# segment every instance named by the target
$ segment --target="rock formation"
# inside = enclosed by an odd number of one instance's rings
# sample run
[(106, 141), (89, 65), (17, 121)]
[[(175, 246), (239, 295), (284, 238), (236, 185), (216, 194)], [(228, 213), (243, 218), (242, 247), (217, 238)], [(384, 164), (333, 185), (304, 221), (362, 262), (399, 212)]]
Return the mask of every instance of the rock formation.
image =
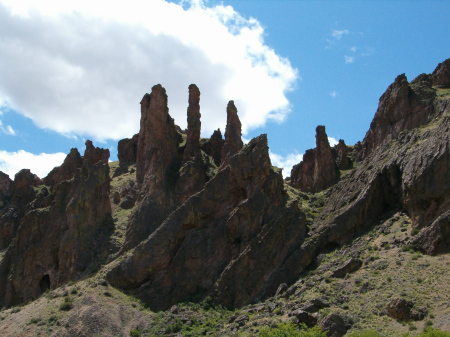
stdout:
[(340, 139), (338, 143), (334, 148), (336, 154), (335, 155), (335, 159), (336, 165), (339, 170), (346, 170), (350, 168), (351, 167), (351, 163), (349, 158), (348, 157), (348, 148), (345, 143), (344, 140)]
[[(271, 169), (266, 135), (254, 139), (238, 153), (229, 159), (229, 166), (223, 169), (206, 184), (203, 190), (191, 197), (173, 212), (145, 242), (137, 247), (131, 255), (122, 262), (116, 265), (107, 276), (108, 282), (118, 287), (128, 289), (156, 310), (169, 308), (173, 304), (201, 290), (214, 297), (216, 302), (229, 306), (239, 306), (249, 302), (257, 301), (274, 293), (282, 280), (292, 280), (284, 262), (302, 242), (305, 234), (304, 214), (299, 210), (297, 201), (286, 204), (282, 177)], [(272, 256), (268, 262), (263, 256)]]
[[(34, 299), (47, 289), (57, 287), (75, 277), (107, 252), (107, 237), (111, 229), (112, 223), (109, 196), (109, 168), (105, 154), (109, 154), (108, 150), (94, 149), (91, 142), (86, 142), (87, 150), (80, 167), (73, 170), (78, 151), (72, 150), (61, 167), (53, 170), (51, 179), (43, 179), (52, 184), (52, 194), (39, 178), (28, 170), (23, 170), (16, 174), (12, 194), (12, 200), (6, 212), (0, 212), (0, 229), (3, 234), (1, 244), (6, 250), (3, 258), (0, 262), (0, 306), (8, 306)], [(71, 171), (75, 171), (70, 179), (66, 174)]]
[(450, 88), (450, 59), (447, 59), (447, 60), (439, 64), (436, 68), (431, 75), (432, 85), (439, 88)]
[(12, 190), (12, 182), (8, 175), (0, 171), (0, 208), (2, 208), (11, 196)]
[(222, 154), (224, 143), (220, 129), (213, 131), (213, 134), (210, 139), (209, 139), (205, 141), (201, 144), (201, 149), (206, 153), (213, 158), (214, 163), (217, 167), (220, 166), (221, 162)]
[(145, 186), (146, 193), (153, 194), (158, 190), (167, 188), (169, 183), (175, 175), (179, 159), (178, 156), (178, 145), (181, 141), (181, 136), (177, 133), (174, 122), (168, 112), (166, 91), (160, 84), (153, 86), (151, 94), (145, 94), (141, 102), (141, 113), (140, 130), (138, 138), (136, 168), (136, 176), (139, 186)]
[(226, 164), (228, 158), (239, 152), (243, 145), (241, 137), (241, 123), (237, 114), (237, 110), (234, 104), (234, 101), (230, 100), (227, 106), (227, 123), (225, 133), (225, 140), (223, 148), (221, 157), (222, 161), (222, 165)]
[(441, 104), (440, 100), (436, 99), (436, 90), (432, 86), (446, 88), (450, 86), (450, 58), (437, 66), (432, 75), (421, 74), (409, 84), (405, 74), (399, 75), (380, 98), (379, 105), (374, 118), (366, 135), (360, 146), (360, 150), (357, 156), (357, 160), (360, 161), (365, 158), (384, 142), (389, 142), (396, 139), (402, 131), (413, 129), (429, 123), (434, 119), (440, 117), (444, 108)]
[(118, 156), (119, 162), (124, 164), (131, 163), (136, 163), (137, 157), (138, 134), (136, 134), (130, 139), (128, 138), (120, 140), (118, 143)]
[(187, 161), (190, 158), (195, 157), (199, 153), (200, 147), (201, 118), (199, 100), (200, 102), (200, 92), (198, 88), (194, 83), (189, 86), (189, 105), (187, 111), (187, 126), (188, 124), (186, 143), (186, 147), (184, 151), (184, 157), (183, 162)]
[(307, 150), (303, 158), (302, 162), (294, 166), (291, 172), (291, 182), (294, 187), (306, 192), (317, 193), (331, 186), (336, 183), (339, 177), (339, 173), (337, 168), (324, 126), (319, 125), (316, 129), (316, 149)]

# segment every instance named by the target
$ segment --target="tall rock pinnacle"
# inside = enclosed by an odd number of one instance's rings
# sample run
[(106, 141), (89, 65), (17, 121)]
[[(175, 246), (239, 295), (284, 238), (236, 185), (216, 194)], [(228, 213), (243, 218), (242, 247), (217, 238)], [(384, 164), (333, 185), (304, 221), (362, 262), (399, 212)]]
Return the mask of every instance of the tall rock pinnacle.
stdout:
[(234, 104), (234, 100), (230, 100), (227, 106), (227, 123), (225, 133), (225, 141), (222, 154), (222, 163), (226, 162), (228, 158), (232, 156), (241, 150), (243, 146), (243, 143), (241, 137), (241, 123), (237, 114), (237, 110)]
[(167, 104), (167, 99), (166, 90), (159, 84), (152, 87), (152, 94), (145, 94), (141, 102), (141, 112), (140, 131), (138, 136), (136, 170), (136, 177), (139, 185), (146, 185), (147, 189), (150, 193), (156, 188), (164, 188), (166, 184), (171, 167), (178, 158), (178, 145), (180, 137), (176, 131), (174, 120), (170, 117)]
[(338, 178), (338, 173), (336, 165), (324, 126), (319, 125), (316, 129), (316, 148), (314, 149), (307, 150), (303, 158), (302, 162), (294, 166), (291, 173), (291, 179), (293, 186), (303, 191), (317, 193), (331, 186), (337, 182)]
[(189, 105), (187, 111), (187, 122), (188, 126), (186, 144), (186, 148), (184, 152), (183, 158), (183, 162), (195, 156), (198, 152), (200, 148), (200, 139), (201, 123), (200, 118), (201, 118), (199, 101), (200, 103), (200, 92), (198, 88), (194, 83), (189, 86)]

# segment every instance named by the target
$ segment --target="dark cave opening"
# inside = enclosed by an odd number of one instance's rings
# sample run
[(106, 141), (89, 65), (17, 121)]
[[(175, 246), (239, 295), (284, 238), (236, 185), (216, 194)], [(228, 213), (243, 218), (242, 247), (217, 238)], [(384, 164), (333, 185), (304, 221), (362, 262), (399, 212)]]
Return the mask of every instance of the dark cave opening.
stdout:
[(50, 289), (50, 278), (48, 274), (47, 274), (43, 276), (40, 282), (40, 287), (41, 293), (43, 293), (48, 289)]

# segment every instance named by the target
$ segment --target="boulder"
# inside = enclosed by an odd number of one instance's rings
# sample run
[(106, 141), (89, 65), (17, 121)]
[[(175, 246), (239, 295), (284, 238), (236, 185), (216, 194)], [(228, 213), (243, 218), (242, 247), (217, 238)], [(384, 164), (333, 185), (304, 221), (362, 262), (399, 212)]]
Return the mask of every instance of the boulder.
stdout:
[(352, 258), (346, 262), (343, 266), (333, 271), (332, 276), (332, 277), (341, 278), (345, 277), (346, 274), (355, 272), (356, 271), (360, 269), (363, 263), (363, 261), (359, 259), (355, 258)]
[(402, 298), (398, 298), (391, 300), (388, 304), (386, 309), (387, 309), (388, 316), (389, 316), (397, 320), (409, 320), (410, 318), (411, 309), (413, 308), (414, 304), (413, 302)]
[(316, 325), (317, 323), (317, 319), (309, 313), (304, 311), (300, 309), (297, 309), (291, 313), (291, 316), (293, 316), (297, 318), (298, 320), (298, 324), (304, 324), (308, 326), (308, 327), (312, 327)]
[(345, 322), (343, 318), (338, 314), (333, 313), (328, 315), (320, 321), (318, 325), (320, 326), (322, 330), (326, 332), (326, 336), (329, 337), (341, 337), (345, 335), (347, 331), (346, 323)]

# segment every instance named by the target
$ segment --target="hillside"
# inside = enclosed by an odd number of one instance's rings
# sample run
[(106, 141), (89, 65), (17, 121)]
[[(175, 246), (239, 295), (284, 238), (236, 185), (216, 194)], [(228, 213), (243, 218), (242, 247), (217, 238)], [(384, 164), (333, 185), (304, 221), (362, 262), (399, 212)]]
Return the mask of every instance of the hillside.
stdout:
[(389, 337), (408, 332), (414, 335), (428, 327), (450, 331), (450, 212), (450, 62), (448, 58), (430, 75), (422, 74), (409, 83), (404, 75), (398, 76), (380, 99), (379, 107), (364, 140), (350, 147), (342, 140), (333, 148), (329, 145), (324, 125), (316, 128), (316, 148), (307, 151), (302, 162), (293, 167), (290, 178), (283, 180), (280, 170), (271, 165), (266, 135), (258, 136), (245, 145), (241, 141), (241, 124), (233, 100), (227, 105), (227, 125), (223, 139), (219, 129), (208, 139), (201, 139), (200, 90), (194, 85), (189, 86), (188, 129), (181, 131), (169, 114), (165, 89), (158, 84), (141, 100), (141, 125), (139, 134), (118, 143), (119, 161), (108, 163), (109, 151), (95, 147), (87, 140), (84, 156), (73, 148), (63, 164), (41, 179), (28, 170), (21, 170), (13, 180), (0, 172), (0, 331), (5, 336), (74, 336), (233, 335), (252, 336), (277, 327), (282, 321), (321, 327), (331, 337), (370, 329)]

